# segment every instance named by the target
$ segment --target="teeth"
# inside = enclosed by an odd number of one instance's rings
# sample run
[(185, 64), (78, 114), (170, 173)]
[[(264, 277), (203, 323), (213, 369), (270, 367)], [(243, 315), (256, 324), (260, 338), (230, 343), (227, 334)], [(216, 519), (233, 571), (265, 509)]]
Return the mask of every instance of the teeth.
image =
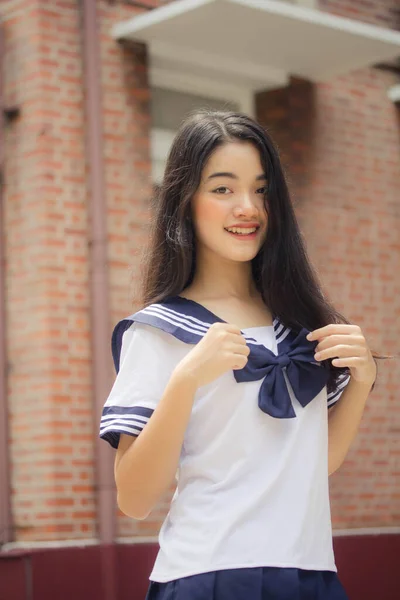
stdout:
[(256, 231), (257, 229), (256, 227), (248, 228), (238, 228), (235, 227), (231, 228), (227, 228), (227, 231), (244, 235), (250, 234)]

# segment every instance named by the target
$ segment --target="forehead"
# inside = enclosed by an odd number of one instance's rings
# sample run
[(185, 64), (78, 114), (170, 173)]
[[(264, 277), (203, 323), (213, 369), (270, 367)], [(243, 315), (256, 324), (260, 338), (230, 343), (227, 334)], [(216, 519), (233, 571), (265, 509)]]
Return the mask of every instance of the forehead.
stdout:
[(203, 173), (205, 177), (214, 172), (232, 172), (240, 176), (241, 174), (248, 175), (260, 175), (263, 171), (260, 154), (258, 150), (252, 143), (236, 141), (226, 143), (216, 148), (209, 158), (204, 168)]

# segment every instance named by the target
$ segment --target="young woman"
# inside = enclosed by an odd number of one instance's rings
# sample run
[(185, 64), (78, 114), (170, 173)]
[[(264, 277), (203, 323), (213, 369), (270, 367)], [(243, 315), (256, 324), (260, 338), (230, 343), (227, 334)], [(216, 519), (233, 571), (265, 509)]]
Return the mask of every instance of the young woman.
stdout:
[(171, 484), (178, 469), (177, 489), (160, 532), (160, 549), (151, 577), (148, 600), (345, 600), (334, 562), (327, 476), (340, 467), (355, 435), (376, 374), (375, 362), (360, 327), (348, 323), (326, 300), (310, 265), (288, 193), (278, 154), (270, 138), (259, 124), (243, 114), (202, 111), (186, 120), (173, 143), (155, 210), (155, 221), (144, 286), (144, 309), (118, 323), (113, 333), (112, 350), (118, 375), (104, 408), (100, 435), (116, 448), (115, 471), (119, 507), (129, 516), (144, 520)]

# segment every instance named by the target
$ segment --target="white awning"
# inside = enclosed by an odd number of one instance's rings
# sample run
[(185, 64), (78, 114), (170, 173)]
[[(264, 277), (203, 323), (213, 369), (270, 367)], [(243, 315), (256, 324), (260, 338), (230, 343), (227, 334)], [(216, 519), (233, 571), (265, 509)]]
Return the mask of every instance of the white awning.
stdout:
[(291, 4), (282, 0), (177, 0), (166, 5), (117, 24), (111, 33), (115, 39), (131, 39), (146, 43), (149, 48), (151, 68), (157, 70), (165, 70), (174, 78), (198, 78), (200, 89), (202, 81), (213, 82), (215, 86), (245, 86), (253, 91), (285, 85), (290, 74), (315, 81), (323, 81), (352, 70), (391, 60), (400, 55), (400, 33), (354, 20), (335, 16), (323, 11)]

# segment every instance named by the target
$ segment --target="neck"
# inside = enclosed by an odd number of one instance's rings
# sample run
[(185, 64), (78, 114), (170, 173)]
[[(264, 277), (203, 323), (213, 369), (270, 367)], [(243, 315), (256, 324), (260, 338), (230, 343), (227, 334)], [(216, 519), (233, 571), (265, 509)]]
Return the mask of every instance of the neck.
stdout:
[(230, 261), (213, 255), (212, 260), (203, 255), (197, 256), (196, 267), (196, 272), (193, 280), (190, 286), (190, 290), (203, 298), (224, 298), (233, 297), (245, 300), (259, 295), (253, 280), (251, 262), (246, 262)]

